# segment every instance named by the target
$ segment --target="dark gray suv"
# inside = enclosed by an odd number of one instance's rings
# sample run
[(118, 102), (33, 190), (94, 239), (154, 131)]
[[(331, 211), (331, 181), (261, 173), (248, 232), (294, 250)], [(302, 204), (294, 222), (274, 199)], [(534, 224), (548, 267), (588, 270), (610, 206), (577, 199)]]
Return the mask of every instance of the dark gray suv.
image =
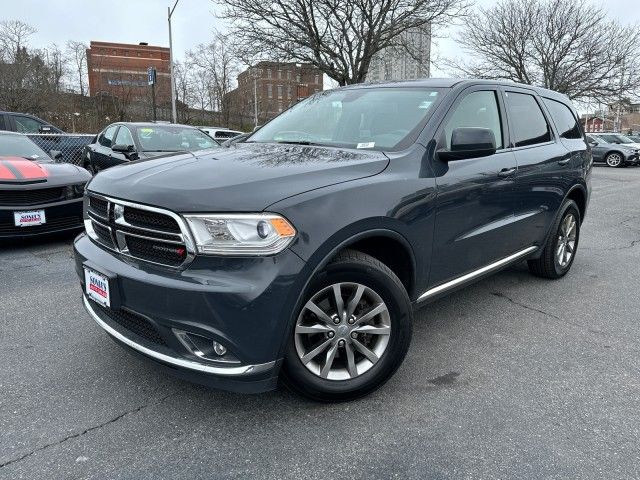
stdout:
[(98, 173), (86, 188), (86, 232), (75, 240), (76, 267), (83, 286), (83, 303), (93, 319), (121, 345), (184, 378), (233, 391), (256, 392), (275, 388), (279, 379), (299, 393), (323, 401), (343, 401), (365, 395), (384, 383), (400, 366), (410, 345), (414, 309), (509, 265), (526, 260), (535, 275), (556, 280), (568, 273), (574, 260), (589, 199), (592, 156), (570, 101), (559, 93), (510, 83), (435, 79), (378, 85), (360, 85), (316, 94), (280, 115), (241, 143), (221, 149), (132, 162)]

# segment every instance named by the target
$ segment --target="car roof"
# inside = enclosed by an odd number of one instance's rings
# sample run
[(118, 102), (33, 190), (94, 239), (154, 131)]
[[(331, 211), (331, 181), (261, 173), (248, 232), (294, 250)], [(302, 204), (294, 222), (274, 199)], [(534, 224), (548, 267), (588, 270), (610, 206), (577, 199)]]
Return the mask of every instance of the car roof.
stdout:
[(39, 117), (30, 113), (19, 112), (9, 111), (0, 111), (0, 114), (9, 114), (26, 116), (35, 118), (40, 119)]
[(145, 122), (115, 122), (110, 125), (120, 125), (140, 127), (182, 127), (196, 129), (198, 128), (191, 125), (172, 123)]
[(355, 84), (343, 88), (350, 89), (388, 87), (405, 87), (409, 88), (413, 87), (426, 88), (451, 88), (456, 87), (463, 88), (476, 85), (486, 85), (522, 88), (532, 90), (543, 96), (563, 101), (564, 102), (569, 102), (569, 98), (565, 95), (555, 91), (540, 87), (504, 80), (472, 79), (450, 78), (427, 78), (425, 79), (373, 82), (362, 84)]

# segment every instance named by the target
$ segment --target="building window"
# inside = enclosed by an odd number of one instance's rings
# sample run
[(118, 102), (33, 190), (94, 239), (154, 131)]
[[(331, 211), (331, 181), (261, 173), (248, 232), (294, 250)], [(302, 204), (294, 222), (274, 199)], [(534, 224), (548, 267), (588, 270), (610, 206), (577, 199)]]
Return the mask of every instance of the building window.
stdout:
[(289, 69), (287, 72), (287, 80), (291, 80), (292, 74), (291, 76), (291, 72)]
[(282, 70), (278, 70), (278, 79), (282, 79), (283, 78), (283, 74)]
[(270, 79), (272, 78), (272, 71), (269, 69), (267, 69), (267, 78)]
[(290, 99), (292, 98), (292, 89), (291, 85), (288, 85), (287, 88), (287, 98)]
[(317, 74), (315, 75), (315, 79), (314, 83), (318, 84), (319, 82), (319, 75)]
[(268, 98), (273, 98), (273, 89), (271, 84), (268, 84), (267, 87), (267, 94)]
[(283, 96), (283, 87), (282, 85), (278, 85), (277, 87), (277, 91), (278, 99), (281, 99)]
[(301, 81), (301, 77), (300, 73), (297, 73), (296, 77), (296, 81), (299, 83)]
[(282, 102), (279, 102), (278, 105), (278, 111), (280, 114), (283, 110), (283, 107)]

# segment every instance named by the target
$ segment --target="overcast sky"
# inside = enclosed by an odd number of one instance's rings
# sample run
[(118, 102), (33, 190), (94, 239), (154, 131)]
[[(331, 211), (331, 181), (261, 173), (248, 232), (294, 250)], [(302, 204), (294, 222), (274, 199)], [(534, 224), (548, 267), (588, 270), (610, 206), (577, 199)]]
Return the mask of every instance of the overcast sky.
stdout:
[[(39, 31), (31, 38), (31, 45), (35, 47), (56, 43), (62, 47), (69, 38), (87, 43), (91, 40), (110, 41), (136, 44), (143, 41), (153, 45), (168, 46), (167, 7), (173, 4), (174, 0), (60, 0), (54, 1), (32, 0), (2, 0), (2, 19), (19, 19), (35, 27)], [(210, 0), (179, 0), (173, 19), (173, 32), (175, 59), (183, 59), (185, 51), (209, 40), (213, 27), (224, 30), (224, 23), (215, 16), (217, 6)], [(610, 17), (626, 23), (640, 23), (640, 0), (604, 0), (600, 2), (594, 1), (594, 5), (606, 5)], [(452, 27), (439, 33), (442, 38), (435, 39), (434, 47), (440, 57), (459, 57), (465, 54), (458, 49), (453, 38), (458, 27)], [(476, 0), (476, 5), (487, 7), (493, 5), (497, 0)], [(432, 68), (432, 75), (437, 76), (443, 74), (436, 68)]]

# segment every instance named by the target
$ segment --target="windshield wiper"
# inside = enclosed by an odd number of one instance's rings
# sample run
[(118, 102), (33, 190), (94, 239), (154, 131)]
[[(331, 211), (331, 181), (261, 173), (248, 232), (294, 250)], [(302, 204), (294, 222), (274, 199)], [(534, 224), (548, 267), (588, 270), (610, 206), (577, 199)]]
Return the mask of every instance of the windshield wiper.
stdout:
[(307, 145), (318, 146), (322, 145), (322, 144), (304, 140), (300, 140), (296, 141), (275, 141), (275, 143), (281, 144), (302, 145)]
[(187, 150), (170, 150), (163, 149), (159, 150), (141, 150), (144, 152), (165, 152), (172, 153), (185, 151)]

